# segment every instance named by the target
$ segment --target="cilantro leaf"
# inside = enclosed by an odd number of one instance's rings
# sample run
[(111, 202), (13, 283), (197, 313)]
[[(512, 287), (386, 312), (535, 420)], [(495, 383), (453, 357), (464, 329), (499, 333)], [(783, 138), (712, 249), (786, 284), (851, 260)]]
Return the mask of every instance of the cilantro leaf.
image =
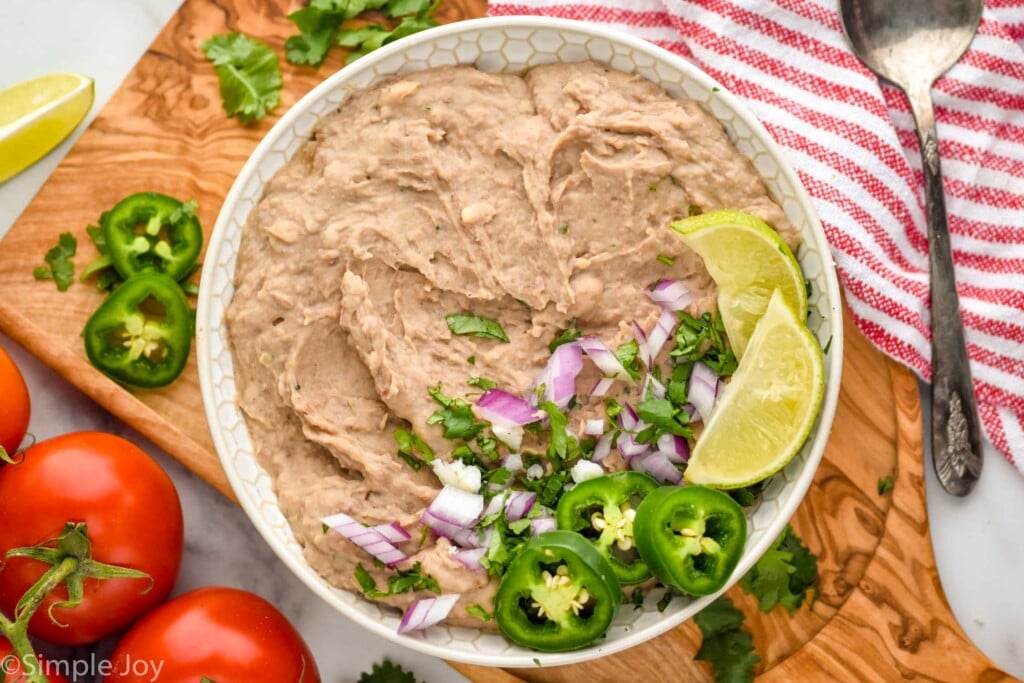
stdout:
[(428, 418), (427, 424), (441, 424), (443, 428), (443, 437), (452, 440), (457, 439), (468, 440), (476, 436), (488, 423), (476, 421), (470, 405), (461, 399), (453, 399), (444, 395), (439, 386), (429, 389), (429, 394), (443, 407)]
[(572, 319), (568, 324), (567, 328), (559, 333), (548, 345), (549, 351), (554, 352), (557, 347), (575, 340), (582, 336), (581, 332), (576, 326), (576, 320)]
[(113, 266), (102, 227), (108, 213), (104, 212), (100, 217), (97, 225), (90, 225), (86, 227), (86, 231), (100, 255), (86, 266), (80, 275), (79, 279), (82, 283), (95, 274), (97, 288), (101, 291), (110, 292), (124, 280)]
[(491, 319), (480, 316), (457, 314), (450, 314), (445, 316), (447, 325), (451, 332), (456, 335), (466, 335), (494, 339), (505, 342), (509, 342), (507, 335), (499, 323)]
[(695, 616), (694, 620), (702, 633), (703, 641), (694, 659), (709, 662), (713, 667), (716, 681), (720, 683), (747, 683), (753, 681), (753, 669), (761, 660), (754, 650), (752, 638), (748, 632), (741, 630), (745, 618), (741, 611), (735, 608), (730, 600), (722, 596)]
[(388, 577), (388, 591), (383, 591), (377, 588), (374, 578), (361, 564), (356, 565), (355, 577), (365, 595), (369, 598), (380, 598), (412, 591), (428, 590), (437, 593), (441, 592), (440, 586), (435, 579), (428, 574), (422, 573), (421, 562), (416, 562), (409, 570), (397, 570)]
[(792, 615), (802, 604), (809, 589), (813, 589), (812, 602), (817, 596), (817, 559), (803, 544), (789, 525), (741, 581), (740, 586), (747, 592), (758, 599), (761, 611), (767, 613), (780, 604)]
[(435, 458), (433, 451), (421, 437), (405, 429), (400, 428), (395, 430), (394, 437), (399, 447), (398, 455), (415, 470), (419, 470), (425, 462), (432, 462)]
[(70, 260), (77, 252), (77, 239), (70, 232), (60, 233), (57, 245), (48, 250), (44, 257), (47, 267), (39, 266), (32, 272), (36, 280), (53, 280), (58, 290), (64, 293), (74, 282), (74, 263)]
[(236, 116), (246, 125), (260, 120), (279, 104), (282, 79), (277, 55), (266, 44), (239, 33), (226, 35), (217, 35), (205, 41), (202, 45), (203, 54), (214, 65), (219, 81), (219, 86), (224, 108), (229, 116)]
[(388, 17), (403, 17), (407, 15), (418, 15), (426, 12), (431, 9), (432, 4), (432, 0), (392, 0), (388, 2), (384, 11)]
[(692, 435), (692, 430), (678, 420), (681, 417), (686, 420), (685, 414), (681, 414), (681, 410), (674, 405), (670, 399), (664, 398), (650, 398), (636, 404), (635, 409), (640, 419), (653, 427), (649, 434), (643, 433), (642, 439), (639, 435), (637, 440), (646, 443), (656, 440), (659, 435), (668, 433), (688, 438)]
[(471, 386), (477, 387), (481, 389), (485, 390), (497, 387), (497, 382), (483, 377), (472, 377), (466, 382)]
[(738, 363), (732, 350), (727, 344), (724, 324), (719, 316), (714, 317), (709, 313), (705, 313), (698, 319), (681, 310), (678, 315), (681, 320), (675, 335), (675, 348), (669, 353), (676, 364), (690, 363), (700, 360), (710, 367), (720, 377), (726, 377), (735, 373)]
[(383, 659), (381, 662), (373, 664), (371, 671), (362, 673), (357, 683), (418, 683), (413, 673), (406, 670), (399, 665), (394, 663), (387, 659)]
[(550, 443), (547, 451), (548, 459), (557, 470), (561, 461), (570, 460), (577, 445), (576, 439), (568, 434), (567, 428), (568, 418), (553, 402), (545, 401), (538, 406), (549, 416), (550, 428)]
[(877, 487), (878, 495), (883, 495), (893, 490), (894, 486), (894, 482), (893, 477), (890, 475), (883, 478), (880, 478), (877, 483)]
[(639, 345), (635, 338), (619, 346), (614, 352), (616, 357), (633, 379), (638, 379), (640, 372), (640, 362), (638, 358), (639, 350)]
[(480, 605), (476, 603), (466, 606), (466, 611), (471, 615), (479, 618), (486, 622), (494, 619), (493, 615)]

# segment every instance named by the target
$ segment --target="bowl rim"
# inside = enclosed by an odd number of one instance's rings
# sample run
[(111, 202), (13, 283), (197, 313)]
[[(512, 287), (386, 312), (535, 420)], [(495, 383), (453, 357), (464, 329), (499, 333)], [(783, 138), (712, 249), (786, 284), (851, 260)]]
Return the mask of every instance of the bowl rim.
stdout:
[[(560, 653), (492, 654), (451, 649), (419, 637), (401, 636), (384, 623), (340, 601), (333, 592), (343, 590), (330, 585), (300, 557), (280, 542), (265, 518), (258, 512), (260, 504), (243, 492), (246, 485), (228, 460), (229, 446), (218, 429), (209, 429), (215, 450), (229, 483), (247, 517), (280, 560), (318, 597), (361, 627), (389, 641), (430, 656), (477, 665), (513, 668), (566, 665), (588, 661), (626, 650), (654, 638), (686, 621), (732, 587), (756, 562), (785, 527), (804, 498), (821, 461), (834, 420), (840, 388), (843, 351), (843, 313), (838, 280), (831, 250), (811, 199), (775, 139), (745, 105), (717, 81), (693, 63), (661, 47), (608, 26), (564, 18), (520, 15), (469, 19), (438, 26), (384, 46), (337, 71), (293, 103), (264, 136), (240, 170), (224, 200), (208, 242), (205, 262), (212, 262), (224, 244), (232, 212), (266, 154), (309, 107), (361, 71), (366, 70), (400, 52), (452, 35), (484, 29), (529, 29), (570, 30), (622, 45), (679, 70), (717, 96), (725, 106), (756, 135), (793, 189), (814, 239), (826, 283), (825, 299), (832, 322), (832, 339), (829, 353), (825, 357), (827, 381), (805, 466), (792, 485), (789, 509), (783, 509), (761, 539), (746, 551), (725, 587), (712, 595), (692, 599), (693, 613), (685, 617), (682, 611), (610, 642), (595, 644), (583, 649)], [(212, 281), (216, 268), (202, 269), (196, 319), (197, 368), (207, 425), (218, 424), (213, 383), (210, 373), (210, 333), (224, 326), (223, 320), (209, 321)]]

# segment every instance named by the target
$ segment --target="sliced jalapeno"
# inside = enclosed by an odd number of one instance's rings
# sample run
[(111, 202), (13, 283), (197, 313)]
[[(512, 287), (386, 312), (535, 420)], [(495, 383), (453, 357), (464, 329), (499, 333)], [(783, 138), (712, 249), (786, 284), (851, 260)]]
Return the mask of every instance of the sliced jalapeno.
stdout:
[(144, 272), (129, 278), (109, 296), (87, 321), (83, 334), (87, 356), (95, 367), (117, 382), (139, 388), (154, 388), (166, 385), (179, 376), (186, 364), (192, 339), (193, 321), (191, 310), (180, 286), (168, 276), (153, 272)]
[(554, 652), (572, 650), (588, 645), (606, 632), (621, 603), (621, 587), (611, 566), (585, 538), (574, 532), (558, 530), (538, 535), (527, 542), (508, 568), (500, 583), (495, 601), (495, 616), (500, 629), (512, 642), (541, 651)]
[(727, 493), (701, 486), (666, 486), (652, 492), (640, 503), (634, 522), (634, 537), (641, 556), (646, 562), (655, 576), (664, 583), (692, 595), (708, 595), (716, 592), (726, 584), (741, 557), (746, 540), (747, 524), (742, 508)]
[(165, 274), (175, 280), (180, 280), (190, 272), (200, 253), (203, 240), (202, 228), (193, 211), (179, 200), (154, 192), (143, 192), (128, 196), (112, 208), (102, 219), (102, 228), (112, 265), (126, 279), (140, 272), (153, 271)]
[(582, 482), (563, 495), (558, 504), (556, 518), (559, 528), (582, 533), (608, 561), (620, 582), (625, 585), (640, 583), (652, 575), (636, 548), (634, 540), (634, 521), (637, 506), (644, 497), (659, 486), (653, 478), (640, 472), (627, 471), (598, 477)]

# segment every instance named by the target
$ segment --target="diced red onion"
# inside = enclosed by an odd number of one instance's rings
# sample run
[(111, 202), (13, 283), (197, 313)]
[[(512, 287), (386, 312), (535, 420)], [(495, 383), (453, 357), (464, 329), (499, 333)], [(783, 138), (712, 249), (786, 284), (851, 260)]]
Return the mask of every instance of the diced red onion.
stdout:
[(692, 423), (693, 422), (700, 421), (700, 416), (699, 416), (695, 407), (692, 403), (686, 403), (681, 407), (681, 411), (685, 413), (687, 417), (687, 421)]
[(640, 422), (639, 418), (634, 408), (628, 404), (624, 404), (617, 417), (620, 427), (625, 430), (632, 431), (636, 431)]
[(508, 521), (516, 521), (525, 517), (536, 500), (538, 494), (528, 491), (511, 491), (508, 496), (508, 500), (505, 506), (505, 516)]
[(551, 517), (538, 517), (531, 520), (530, 526), (531, 530), (531, 534), (535, 536), (546, 532), (555, 530), (557, 526), (556, 520)]
[(520, 450), (524, 433), (524, 427), (516, 426), (507, 427), (491, 423), (491, 431), (495, 438), (503, 443), (513, 450)]
[(631, 322), (634, 336), (638, 344), (640, 357), (645, 366), (649, 369), (652, 367), (654, 360), (649, 351), (647, 334), (635, 319)]
[(666, 484), (679, 484), (682, 480), (682, 474), (669, 460), (664, 453), (656, 451), (644, 457), (639, 466), (661, 483)]
[(649, 445), (638, 443), (631, 434), (624, 432), (619, 435), (616, 442), (616, 446), (624, 458), (628, 460), (649, 452)]
[(412, 631), (424, 629), (441, 621), (449, 614), (460, 597), (460, 594), (445, 594), (437, 597), (418, 600), (412, 603), (403, 616), (398, 629), (398, 634), (405, 634)]
[(484, 518), (488, 517), (502, 510), (505, 504), (506, 493), (502, 493), (492, 497), (488, 503), (481, 517)]
[(682, 464), (687, 462), (689, 457), (689, 445), (687, 441), (684, 437), (672, 434), (665, 434), (658, 438), (658, 451), (662, 453), (674, 464)]
[(431, 503), (427, 510), (439, 519), (450, 522), (460, 527), (469, 527), (478, 520), (483, 510), (484, 504), (482, 495), (468, 492), (450, 485), (445, 485), (437, 496)]
[(631, 381), (632, 378), (610, 348), (596, 337), (586, 336), (579, 338), (578, 342), (582, 350), (601, 370), (605, 376), (615, 379)]
[(692, 302), (693, 298), (685, 284), (677, 280), (660, 280), (654, 287), (648, 290), (648, 295), (652, 300), (668, 310), (673, 312), (683, 310)]
[(460, 547), (480, 547), (482, 543), (479, 531), (474, 529), (461, 526), (435, 516), (428, 508), (421, 517), (421, 522), (439, 536), (447, 538)]
[(599, 436), (603, 434), (605, 430), (605, 423), (604, 419), (597, 418), (599, 419), (589, 419), (585, 421), (583, 431), (584, 435)]
[(370, 527), (374, 530), (378, 532), (387, 540), (392, 543), (401, 543), (411, 539), (411, 534), (402, 527), (396, 522), (392, 522), (388, 524), (381, 524)]
[(455, 559), (466, 567), (475, 571), (484, 571), (481, 560), (487, 551), (487, 547), (479, 547), (459, 550), (452, 554)]
[(678, 317), (673, 311), (665, 311), (659, 318), (651, 332), (648, 336), (647, 351), (653, 363), (657, 358), (666, 341), (672, 336), (679, 322)]
[(473, 407), (473, 412), (481, 419), (496, 425), (507, 427), (523, 426), (539, 420), (544, 416), (523, 398), (502, 390), (493, 388), (485, 391), (479, 398)]
[(577, 377), (582, 370), (582, 350), (578, 342), (574, 341), (557, 346), (551, 356), (545, 368), (532, 383), (533, 387), (544, 386), (544, 400), (552, 402), (560, 408), (565, 408), (575, 394), (575, 382)]
[(645, 399), (652, 395), (655, 398), (661, 399), (665, 398), (666, 392), (665, 386), (655, 378), (652, 374), (648, 374), (645, 379), (641, 393), (642, 398)]
[(406, 555), (395, 547), (382, 533), (371, 527), (367, 527), (345, 513), (337, 513), (322, 519), (322, 522), (330, 527), (389, 567), (406, 559)]
[(610, 431), (601, 436), (596, 443), (591, 458), (592, 462), (601, 462), (609, 455), (613, 441), (614, 431)]
[(614, 380), (610, 378), (600, 378), (589, 393), (590, 396), (595, 397), (602, 397), (610, 390), (614, 383)]
[(707, 422), (715, 403), (718, 387), (718, 377), (706, 364), (698, 361), (693, 367), (687, 386), (687, 395), (689, 402), (693, 404), (701, 420)]

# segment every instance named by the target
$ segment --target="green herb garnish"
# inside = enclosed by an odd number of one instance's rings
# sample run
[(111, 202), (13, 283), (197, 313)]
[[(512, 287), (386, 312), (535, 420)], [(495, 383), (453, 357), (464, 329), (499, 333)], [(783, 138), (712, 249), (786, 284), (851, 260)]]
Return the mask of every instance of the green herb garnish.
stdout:
[(509, 342), (507, 335), (499, 323), (491, 319), (481, 316), (458, 314), (448, 314), (445, 319), (448, 327), (454, 335), (466, 335), (492, 339)]
[(375, 581), (366, 569), (360, 564), (355, 568), (355, 577), (365, 595), (369, 598), (376, 599), (407, 592), (425, 590), (437, 593), (441, 592), (440, 586), (435, 579), (428, 574), (422, 573), (421, 562), (416, 562), (409, 570), (397, 570), (387, 578), (388, 587), (387, 591), (382, 591), (377, 588)]
[(746, 618), (741, 611), (735, 608), (727, 597), (722, 596), (693, 617), (702, 634), (703, 641), (694, 659), (709, 662), (714, 670), (715, 680), (724, 683), (744, 683), (753, 681), (753, 669), (761, 660), (754, 650), (752, 636), (741, 628)]
[(894, 480), (891, 475), (878, 479), (877, 487), (878, 495), (883, 495), (893, 490), (894, 486)]
[(47, 251), (44, 257), (47, 266), (39, 266), (32, 272), (36, 280), (53, 280), (58, 290), (64, 293), (74, 282), (74, 265), (70, 258), (75, 256), (77, 249), (77, 240), (69, 231), (59, 234), (58, 243)]
[(474, 603), (466, 607), (466, 611), (471, 615), (479, 618), (486, 622), (493, 620), (494, 616), (485, 609), (485, 608), (478, 604)]
[(813, 589), (811, 601), (816, 600), (818, 592), (817, 585), (818, 578), (817, 559), (803, 544), (791, 527), (787, 526), (771, 547), (741, 580), (739, 585), (747, 592), (758, 599), (761, 612), (769, 612), (779, 603), (792, 615), (803, 603), (808, 590)]
[(218, 77), (223, 106), (229, 116), (236, 116), (245, 124), (251, 124), (262, 119), (279, 104), (282, 81), (278, 58), (272, 49), (264, 43), (239, 33), (233, 33), (228, 35), (217, 35), (205, 41), (202, 45), (203, 54), (214, 66)]
[(440, 385), (428, 390), (431, 395), (442, 407), (428, 418), (427, 424), (441, 424), (443, 428), (443, 437), (452, 440), (456, 439), (469, 440), (476, 436), (487, 424), (483, 422), (477, 422), (472, 412), (471, 405), (461, 399), (448, 397), (442, 393)]
[(389, 660), (385, 659), (381, 662), (373, 664), (371, 671), (362, 673), (357, 683), (418, 683), (413, 673), (394, 663)]

